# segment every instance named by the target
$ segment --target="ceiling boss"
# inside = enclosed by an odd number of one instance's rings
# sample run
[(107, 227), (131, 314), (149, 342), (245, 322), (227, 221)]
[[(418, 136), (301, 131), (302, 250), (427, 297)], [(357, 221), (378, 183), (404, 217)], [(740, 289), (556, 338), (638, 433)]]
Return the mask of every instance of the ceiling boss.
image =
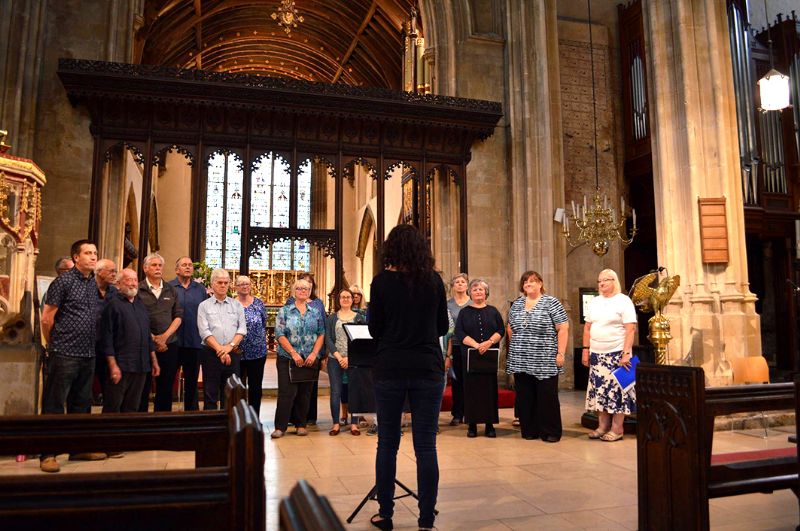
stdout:
[(302, 23), (304, 20), (303, 16), (299, 15), (296, 8), (294, 0), (282, 0), (277, 12), (271, 13), (271, 18), (278, 21), (278, 25), (284, 28), (284, 31), (289, 35), (291, 34), (291, 30), (298, 27), (298, 23)]

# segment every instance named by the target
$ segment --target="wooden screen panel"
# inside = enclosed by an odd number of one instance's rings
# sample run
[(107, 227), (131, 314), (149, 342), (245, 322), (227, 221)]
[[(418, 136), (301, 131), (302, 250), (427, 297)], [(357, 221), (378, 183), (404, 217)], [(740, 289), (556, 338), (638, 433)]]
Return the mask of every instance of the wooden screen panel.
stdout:
[(727, 263), (729, 259), (726, 208), (726, 197), (720, 198), (698, 198), (698, 202), (700, 218), (700, 229), (703, 263)]

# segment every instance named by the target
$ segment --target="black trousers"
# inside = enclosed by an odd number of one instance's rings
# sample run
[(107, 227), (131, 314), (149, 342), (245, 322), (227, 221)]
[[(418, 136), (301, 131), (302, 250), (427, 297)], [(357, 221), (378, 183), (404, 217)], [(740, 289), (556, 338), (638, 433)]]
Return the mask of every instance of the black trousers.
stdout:
[(260, 413), (260, 408), (262, 396), (262, 384), (266, 358), (266, 357), (250, 360), (240, 359), (241, 376), (242, 382), (248, 386), (248, 402), (255, 410), (257, 414)]
[(125, 413), (137, 411), (141, 400), (142, 389), (145, 383), (150, 377), (150, 372), (123, 372), (120, 381), (115, 385), (110, 378), (105, 382), (104, 393), (103, 413)]
[(202, 355), (202, 364), (204, 383), (204, 410), (217, 410), (225, 407), (225, 402), (224, 389), (228, 378), (233, 374), (240, 375), (240, 362), (239, 355), (235, 353), (231, 353), (231, 361), (230, 365), (224, 365), (217, 356), (215, 351), (209, 348), (204, 348)]
[(156, 390), (154, 402), (154, 411), (158, 412), (163, 411), (169, 412), (172, 408), (172, 401), (174, 385), (178, 368), (179, 348), (173, 343), (168, 346), (166, 351), (156, 353), (160, 369), (160, 373), (156, 380)]
[(540, 380), (532, 375), (524, 373), (514, 373), (518, 403), (518, 409), (521, 432), (522, 437), (554, 437), (560, 439), (562, 435), (562, 425), (560, 411), (560, 404), (558, 396), (558, 375)]
[[(313, 382), (309, 398), (309, 402), (305, 416), (305, 420), (302, 425), (309, 423), (316, 424), (318, 412), (318, 407), (317, 403), (318, 399), (318, 382)], [(301, 418), (297, 403), (295, 403), (290, 416), (290, 422), (294, 425), (300, 425), (298, 421)]]
[(183, 367), (184, 387), (184, 411), (195, 411), (199, 409), (198, 400), (198, 379), (202, 348), (197, 348), (177, 347), (178, 353), (178, 366)]
[(463, 420), (464, 412), (464, 376), (465, 372), (462, 357), (460, 352), (461, 348), (460, 344), (453, 343), (453, 347), (452, 366), (456, 379), (452, 381), (451, 387), (452, 397), (452, 407), (451, 414), (455, 419)]
[(274, 427), (284, 432), (287, 428), (290, 416), (294, 410), (298, 416), (293, 423), (298, 427), (305, 427), (313, 382), (291, 383), (289, 376), (289, 365), (294, 362), (278, 356), (277, 361), (278, 385), (278, 400), (275, 415)]

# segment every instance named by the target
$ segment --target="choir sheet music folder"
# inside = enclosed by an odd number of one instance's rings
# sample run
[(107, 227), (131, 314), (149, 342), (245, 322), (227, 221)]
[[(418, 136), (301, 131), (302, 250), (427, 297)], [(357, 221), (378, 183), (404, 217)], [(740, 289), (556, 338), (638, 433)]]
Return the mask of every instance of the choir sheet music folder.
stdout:
[(468, 348), (467, 353), (467, 372), (471, 373), (492, 374), (497, 372), (498, 368), (499, 348), (489, 348), (482, 356), (476, 348)]
[(358, 324), (348, 323), (343, 325), (348, 341), (348, 360), (349, 366), (362, 367), (373, 367), (377, 343), (371, 336), (368, 329), (368, 325), (364, 324)]

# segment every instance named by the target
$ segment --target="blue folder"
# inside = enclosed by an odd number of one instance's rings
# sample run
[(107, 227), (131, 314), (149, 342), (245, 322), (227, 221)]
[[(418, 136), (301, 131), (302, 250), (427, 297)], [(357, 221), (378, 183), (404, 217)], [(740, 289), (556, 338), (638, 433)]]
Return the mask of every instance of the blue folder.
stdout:
[(613, 377), (615, 378), (625, 393), (629, 392), (635, 384), (635, 376), (636, 368), (640, 360), (639, 360), (638, 356), (633, 355), (630, 361), (631, 365), (629, 370), (624, 367), (619, 367), (612, 372)]

